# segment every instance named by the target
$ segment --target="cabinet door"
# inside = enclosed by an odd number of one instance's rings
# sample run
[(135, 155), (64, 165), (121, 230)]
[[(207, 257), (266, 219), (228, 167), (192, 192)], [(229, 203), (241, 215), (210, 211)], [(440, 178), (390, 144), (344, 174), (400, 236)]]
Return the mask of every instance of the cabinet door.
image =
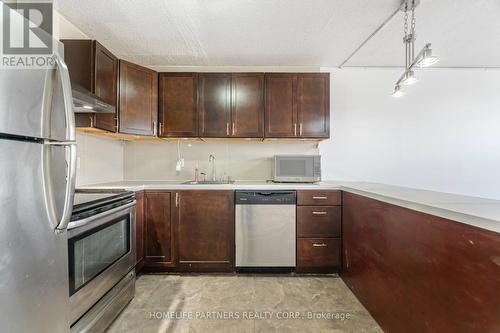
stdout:
[(145, 191), (145, 248), (145, 258), (147, 266), (164, 267), (171, 267), (175, 265), (173, 240), (174, 230), (171, 221), (171, 193), (159, 191)]
[[(95, 78), (94, 93), (108, 103), (114, 106), (117, 106), (117, 80), (118, 60), (115, 56), (96, 41), (94, 41), (94, 72)], [(117, 130), (117, 117), (116, 113), (112, 113), (108, 114), (95, 114), (95, 127), (114, 132)]]
[(330, 90), (329, 85), (329, 73), (305, 73), (301, 74), (297, 74), (297, 94), (298, 132), (299, 137), (313, 137), (322, 138), (329, 137), (329, 131), (330, 123), (329, 116), (330, 112), (329, 99)]
[(135, 213), (136, 221), (136, 272), (140, 271), (142, 267), (144, 258), (144, 202), (144, 192), (136, 192), (136, 215)]
[(231, 136), (238, 137), (263, 137), (264, 115), (264, 75), (261, 73), (236, 73), (232, 75), (232, 88), (231, 127)]
[(158, 80), (157, 73), (149, 69), (126, 61), (120, 60), (120, 71), (119, 114), (119, 130), (121, 133), (156, 136), (157, 116), (158, 110), (157, 106)]
[(234, 191), (202, 190), (195, 190), (178, 192), (178, 207), (176, 208), (179, 269), (185, 271), (232, 271), (234, 254)]
[(230, 120), (231, 98), (231, 74), (225, 73), (199, 73), (199, 102), (198, 106), (199, 114), (199, 129), (201, 137), (227, 137), (230, 133)]
[(159, 73), (159, 136), (166, 137), (196, 137), (198, 133), (197, 126), (198, 126), (197, 101), (197, 73)]
[(296, 74), (284, 73), (265, 74), (265, 136), (270, 138), (289, 137), (295, 137), (297, 134), (296, 103), (295, 99), (296, 85)]

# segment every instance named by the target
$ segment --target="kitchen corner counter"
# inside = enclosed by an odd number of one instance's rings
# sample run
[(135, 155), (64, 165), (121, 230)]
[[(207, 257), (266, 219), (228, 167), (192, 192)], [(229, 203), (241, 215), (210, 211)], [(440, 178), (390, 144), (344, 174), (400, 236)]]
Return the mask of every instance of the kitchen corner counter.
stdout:
[(364, 182), (353, 182), (325, 181), (318, 184), (279, 184), (260, 181), (238, 181), (233, 184), (211, 185), (198, 185), (184, 184), (180, 181), (123, 181), (88, 185), (78, 187), (84, 189), (121, 189), (134, 191), (149, 190), (191, 190), (195, 189), (208, 190), (312, 190), (340, 190), (367, 197), (410, 209), (492, 231), (500, 233), (500, 201), (467, 196), (381, 184)]

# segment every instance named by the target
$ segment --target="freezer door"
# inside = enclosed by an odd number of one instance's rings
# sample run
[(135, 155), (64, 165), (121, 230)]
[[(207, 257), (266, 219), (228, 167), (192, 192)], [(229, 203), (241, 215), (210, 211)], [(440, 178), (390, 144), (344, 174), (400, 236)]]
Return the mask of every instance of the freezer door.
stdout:
[[(5, 134), (15, 135), (53, 140), (73, 140), (67, 136), (68, 125), (68, 115), (65, 111), (71, 111), (71, 115), (74, 119), (72, 108), (72, 99), (69, 103), (71, 110), (66, 110), (63, 89), (63, 74), (68, 75), (60, 65), (53, 69), (10, 69), (0, 68), (0, 135)], [(63, 44), (53, 38), (53, 46), (54, 54), (60, 59), (64, 59)], [(12, 15), (21, 16), (2, 4), (0, 6), (2, 10), (10, 10)], [(14, 29), (10, 33), (22, 36), (22, 32)], [(69, 83), (65, 89), (71, 97), (71, 87)], [(15, 28), (22, 28), (22, 25), (15, 25)]]
[[(65, 230), (59, 231), (55, 230), (63, 211), (67, 174), (65, 157), (67, 148), (62, 146), (49, 146), (34, 142), (0, 139), (0, 220), (0, 332), (69, 332), (68, 263), (67, 235)], [(50, 156), (50, 166), (44, 165)]]

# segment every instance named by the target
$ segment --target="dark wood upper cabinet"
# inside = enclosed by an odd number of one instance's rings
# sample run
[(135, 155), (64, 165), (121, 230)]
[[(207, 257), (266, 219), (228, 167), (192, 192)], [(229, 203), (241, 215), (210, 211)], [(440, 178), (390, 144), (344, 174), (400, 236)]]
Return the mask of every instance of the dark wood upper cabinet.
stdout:
[(171, 193), (162, 191), (146, 191), (144, 195), (144, 212), (145, 240), (144, 249), (145, 263), (146, 267), (170, 267), (175, 266), (174, 243), (174, 226), (171, 221)]
[(253, 137), (263, 137), (264, 133), (264, 73), (234, 73), (232, 76), (232, 85), (231, 94), (232, 98), (231, 109), (231, 121), (230, 136), (250, 138)]
[[(117, 107), (117, 86), (118, 64), (118, 59), (109, 51), (96, 41), (94, 41), (94, 51), (95, 57), (94, 70), (95, 74), (94, 87), (94, 93), (108, 103)], [(117, 132), (117, 113), (112, 114), (95, 114), (95, 127), (114, 132)]]
[(329, 117), (330, 112), (329, 107), (329, 97), (330, 93), (329, 78), (329, 73), (306, 73), (302, 74), (298, 74), (297, 81), (297, 119), (299, 128), (297, 133), (301, 137), (317, 137), (315, 138), (329, 137), (330, 120)]
[(159, 128), (158, 132), (160, 137), (196, 137), (198, 133), (197, 93), (198, 74), (194, 73), (159, 73)]
[[(95, 40), (69, 39), (62, 39), (65, 50), (65, 61), (69, 70), (72, 85), (81, 87), (93, 93), (111, 105), (117, 106), (117, 85), (118, 59), (107, 49)], [(117, 131), (117, 114), (76, 114), (76, 122), (78, 127), (94, 127), (114, 132)]]
[(297, 79), (296, 74), (282, 73), (269, 73), (265, 75), (265, 137), (275, 138), (286, 137), (295, 137), (297, 133), (296, 91)]
[(231, 119), (230, 115), (231, 109), (231, 73), (199, 73), (198, 101), (199, 121), (199, 133), (201, 137), (227, 137), (230, 133), (230, 125)]
[(119, 132), (128, 134), (152, 136), (156, 136), (158, 111), (158, 76), (156, 71), (146, 68), (120, 59), (119, 73), (120, 72), (119, 80), (120, 84), (119, 97)]
[(266, 75), (265, 102), (265, 136), (271, 138), (292, 138), (296, 137), (301, 138), (329, 138), (329, 133), (330, 121), (329, 116), (330, 112), (329, 99), (329, 73), (270, 73)]
[(180, 271), (233, 271), (234, 263), (234, 191), (205, 190), (177, 191), (178, 197), (177, 201), (178, 205), (175, 210), (177, 225), (178, 267)]

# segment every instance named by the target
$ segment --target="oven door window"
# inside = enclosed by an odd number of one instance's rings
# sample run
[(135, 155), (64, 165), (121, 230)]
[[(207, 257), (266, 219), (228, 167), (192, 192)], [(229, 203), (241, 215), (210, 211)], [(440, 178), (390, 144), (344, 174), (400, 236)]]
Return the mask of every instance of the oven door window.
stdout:
[(104, 271), (114, 263), (130, 251), (130, 216), (126, 215), (82, 234), (69, 239), (69, 269), (70, 295), (72, 295), (95, 277)]

